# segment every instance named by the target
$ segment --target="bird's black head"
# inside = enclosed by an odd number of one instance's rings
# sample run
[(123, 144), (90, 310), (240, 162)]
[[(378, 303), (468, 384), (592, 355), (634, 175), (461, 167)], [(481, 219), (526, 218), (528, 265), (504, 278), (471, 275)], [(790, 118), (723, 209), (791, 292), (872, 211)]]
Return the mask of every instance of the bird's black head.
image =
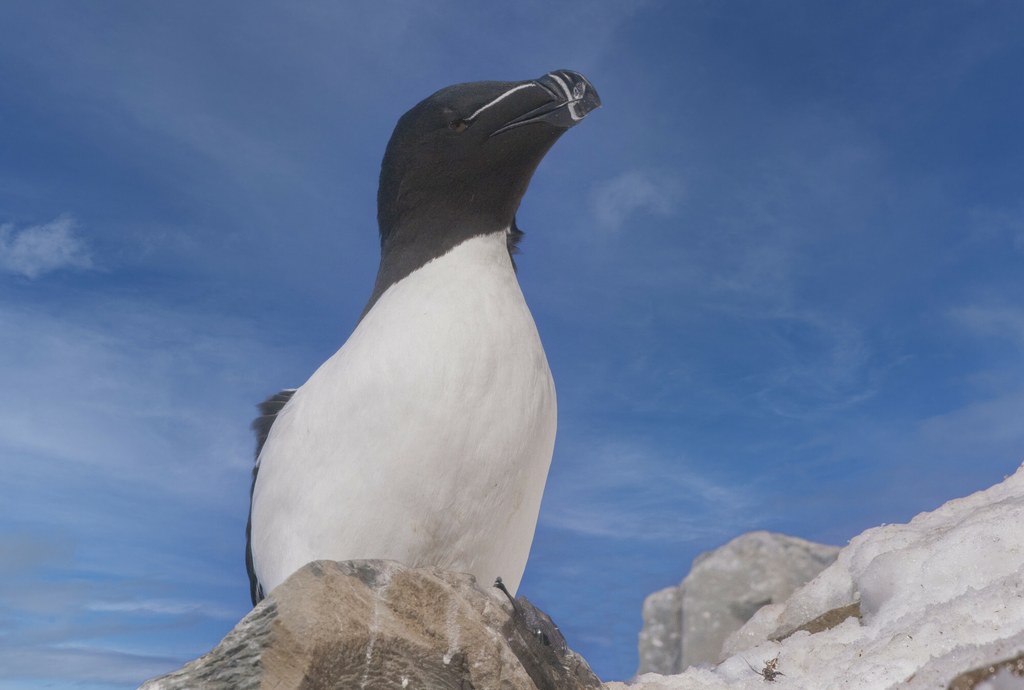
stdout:
[[(442, 242), (451, 246), (475, 234), (504, 230), (509, 227), (534, 171), (550, 147), (568, 129), (601, 104), (596, 92), (585, 76), (562, 69), (535, 80), (516, 82), (478, 82), (455, 85), (436, 92), (403, 115), (394, 131), (383, 160), (378, 195), (378, 217), (384, 251), (392, 244), (402, 245)], [(424, 237), (441, 233), (446, 237)]]

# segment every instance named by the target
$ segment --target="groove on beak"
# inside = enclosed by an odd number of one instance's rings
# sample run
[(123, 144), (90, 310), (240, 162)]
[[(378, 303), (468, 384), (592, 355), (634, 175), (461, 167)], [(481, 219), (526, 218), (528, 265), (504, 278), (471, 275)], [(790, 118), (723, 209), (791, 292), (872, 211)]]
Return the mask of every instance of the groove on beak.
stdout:
[(506, 123), (490, 135), (492, 137), (517, 127), (539, 122), (562, 128), (569, 128), (581, 121), (587, 114), (600, 107), (601, 101), (592, 84), (580, 73), (568, 70), (558, 70), (548, 74), (528, 84), (538, 86), (550, 95), (550, 101), (523, 114)]

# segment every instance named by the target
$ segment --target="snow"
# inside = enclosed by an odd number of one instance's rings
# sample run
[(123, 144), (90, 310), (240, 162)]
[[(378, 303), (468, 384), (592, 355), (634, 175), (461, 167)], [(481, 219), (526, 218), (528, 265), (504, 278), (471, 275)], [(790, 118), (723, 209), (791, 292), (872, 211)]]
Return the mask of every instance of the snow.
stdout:
[[(837, 561), (783, 603), (765, 607), (725, 642), (725, 660), (714, 668), (692, 668), (677, 676), (642, 675), (630, 685), (611, 683), (608, 690), (703, 690), (764, 688), (769, 681), (761, 674), (777, 658), (772, 688), (823, 688), (865, 690), (945, 688), (958, 674), (1024, 654), (1024, 465), (1015, 474), (992, 488), (947, 503), (904, 524), (879, 526), (856, 536), (840, 553)], [(795, 629), (829, 611), (859, 601), (862, 618), (851, 617), (830, 629), (814, 633)], [(1006, 671), (985, 681), (990, 688), (1024, 688), (1024, 679)]]

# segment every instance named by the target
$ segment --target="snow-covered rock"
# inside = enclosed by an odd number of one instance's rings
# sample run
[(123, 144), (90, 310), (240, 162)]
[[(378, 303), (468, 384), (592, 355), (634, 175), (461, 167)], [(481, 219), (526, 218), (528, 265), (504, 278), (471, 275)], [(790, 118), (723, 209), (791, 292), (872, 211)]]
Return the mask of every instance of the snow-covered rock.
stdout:
[[(777, 671), (771, 687), (863, 690), (944, 688), (964, 672), (977, 672), (984, 681), (984, 669), (1024, 653), (1024, 466), (1000, 484), (919, 515), (908, 524), (880, 526), (862, 533), (841, 551), (836, 562), (781, 604), (765, 607), (725, 643), (729, 657), (716, 667), (692, 668), (676, 676), (643, 675), (630, 686), (614, 683), (606, 687), (639, 690), (711, 690), (764, 688), (766, 670)], [(853, 615), (828, 629), (813, 633), (799, 628), (808, 621), (858, 601), (860, 617)], [(1023, 679), (1003, 670), (989, 685), (1000, 688)]]
[(762, 607), (768, 604), (785, 601), (796, 589), (813, 578), (836, 559), (839, 549), (780, 534), (759, 531), (745, 534), (714, 550), (702, 554), (695, 559), (690, 572), (679, 586), (654, 593), (645, 600), (643, 609), (644, 627), (639, 636), (639, 674), (654, 672), (665, 674), (677, 673), (692, 665), (714, 663), (720, 660), (724, 641)]

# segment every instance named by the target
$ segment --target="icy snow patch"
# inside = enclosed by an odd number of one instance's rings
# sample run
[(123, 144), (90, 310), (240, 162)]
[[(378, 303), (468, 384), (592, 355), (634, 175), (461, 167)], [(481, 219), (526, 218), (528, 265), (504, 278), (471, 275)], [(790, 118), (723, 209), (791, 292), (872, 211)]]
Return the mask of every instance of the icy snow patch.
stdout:
[[(919, 514), (909, 524), (879, 526), (856, 537), (840, 553), (837, 561), (781, 605), (767, 606), (726, 642), (727, 659), (716, 667), (691, 669), (671, 678), (649, 673), (637, 679), (629, 690), (718, 690), (768, 687), (760, 672), (778, 655), (773, 689), (824, 687), (840, 690), (881, 690), (910, 687), (943, 687), (958, 674), (1024, 651), (1024, 465), (1015, 474), (992, 488), (949, 502), (932, 512)], [(832, 629), (814, 634), (802, 631), (772, 642), (830, 610), (859, 600), (863, 619), (849, 618)], [(626, 688), (621, 684), (609, 684), (608, 688)]]

